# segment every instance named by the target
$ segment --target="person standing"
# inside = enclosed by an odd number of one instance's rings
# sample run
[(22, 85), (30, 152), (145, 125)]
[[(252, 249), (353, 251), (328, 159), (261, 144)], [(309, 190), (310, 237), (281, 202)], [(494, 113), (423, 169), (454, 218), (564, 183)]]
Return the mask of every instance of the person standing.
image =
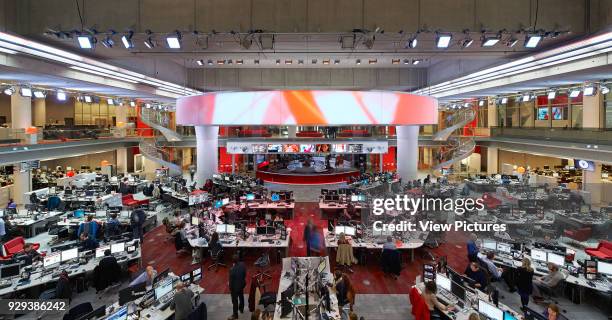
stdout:
[(468, 261), (472, 262), (476, 262), (478, 258), (479, 249), (477, 243), (476, 243), (478, 239), (477, 235), (475, 233), (471, 233), (473, 234), (470, 234), (470, 238), (467, 243), (467, 253)]
[(176, 292), (174, 297), (175, 315), (174, 320), (183, 320), (187, 319), (194, 309), (192, 301), (194, 294), (183, 282), (179, 281), (176, 285)]
[(534, 270), (531, 266), (531, 261), (527, 258), (523, 258), (521, 267), (517, 268), (516, 277), (516, 284), (521, 300), (523, 310), (527, 306), (529, 302), (529, 298), (532, 293), (533, 289), (533, 282)]
[(130, 217), (130, 224), (132, 229), (133, 235), (133, 239), (140, 239), (141, 244), (143, 240), (143, 228), (145, 220), (145, 211), (139, 208), (134, 210), (133, 210)]
[(311, 239), (313, 235), (314, 231), (314, 224), (312, 220), (313, 219), (309, 219), (306, 225), (304, 230), (303, 239), (306, 243), (306, 255), (307, 257), (311, 256)]
[(243, 262), (239, 258), (238, 254), (234, 254), (232, 258), (233, 258), (233, 265), (229, 272), (229, 286), (231, 297), (233, 309), (232, 317), (231, 315), (227, 320), (233, 320), (238, 319), (238, 310), (242, 313), (244, 312), (244, 296), (243, 292), (246, 285), (246, 275), (247, 271), (245, 266)]

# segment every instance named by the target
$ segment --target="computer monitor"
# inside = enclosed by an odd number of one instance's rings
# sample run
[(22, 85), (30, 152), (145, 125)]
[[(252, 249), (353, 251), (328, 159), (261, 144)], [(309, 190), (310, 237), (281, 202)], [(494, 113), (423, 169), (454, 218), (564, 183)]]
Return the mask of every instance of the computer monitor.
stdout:
[(483, 300), (479, 300), (478, 307), (478, 309), (479, 313), (483, 315), (492, 320), (504, 320), (504, 311), (487, 302)]
[(435, 282), (438, 288), (441, 288), (449, 292), (451, 291), (451, 280), (447, 277), (443, 275), (438, 273), (439, 274), (436, 274)]
[(231, 224), (227, 224), (226, 227), (226, 233), (229, 234), (234, 234), (235, 232), (235, 225)]
[(72, 189), (65, 189), (64, 191), (64, 195), (72, 195)]
[(100, 258), (104, 256), (104, 252), (107, 250), (110, 250), (110, 245), (103, 245), (96, 248), (95, 254), (95, 258)]
[(597, 261), (597, 272), (608, 276), (612, 276), (612, 263), (600, 261)]
[(496, 241), (485, 240), (484, 242), (483, 240), (483, 247), (486, 249), (493, 250), (497, 250), (497, 245)]
[(114, 243), (110, 245), (111, 254), (113, 254), (120, 253), (125, 251), (125, 242), (121, 242), (117, 243)]
[(199, 219), (197, 216), (193, 216), (192, 218), (191, 216), (191, 224), (196, 226), (199, 225), (200, 220)]
[(273, 227), (266, 227), (266, 235), (275, 235), (276, 231), (277, 230)]
[(183, 274), (179, 277), (182, 282), (187, 282), (191, 281), (191, 272), (189, 272), (184, 274)]
[(85, 192), (85, 196), (88, 197), (92, 197), (94, 194), (94, 190), (86, 190)]
[(564, 256), (550, 252), (548, 253), (547, 254), (547, 261), (550, 263), (552, 263), (558, 266), (563, 266), (565, 263), (565, 256)]
[(356, 229), (354, 227), (346, 226), (344, 231), (346, 235), (351, 236), (355, 236), (356, 234)]
[(465, 292), (466, 294), (466, 289), (459, 283), (456, 282), (452, 280), (452, 275), (451, 278), (451, 293), (459, 299), (459, 300), (466, 301), (466, 297)]
[(591, 260), (585, 260), (585, 266), (584, 270), (585, 278), (588, 280), (593, 280), (597, 278), (598, 268), (598, 266), (597, 261)]
[(351, 195), (351, 202), (358, 202), (359, 200), (359, 196), (357, 195)]
[(497, 251), (509, 254), (512, 252), (512, 247), (510, 244), (498, 242), (497, 245)]
[(263, 235), (267, 234), (267, 227), (265, 226), (260, 226), (256, 227), (256, 234), (259, 235)]
[(334, 232), (335, 234), (339, 234), (342, 233), (346, 234), (345, 226), (336, 226)]
[(518, 320), (513, 314), (507, 311), (504, 311), (504, 316), (503, 320)]
[(173, 281), (169, 279), (168, 280), (161, 283), (157, 286), (155, 287), (154, 291), (155, 299), (158, 300), (173, 290)]
[(542, 250), (534, 249), (532, 249), (531, 252), (531, 256), (534, 260), (543, 262), (547, 262), (547, 252)]
[(112, 314), (108, 316), (105, 320), (126, 320), (128, 316), (128, 310), (127, 306), (124, 306)]
[(20, 263), (14, 263), (16, 264), (11, 264), (2, 266), (0, 269), (0, 278), (4, 279), (17, 276), (20, 274)]
[(131, 245), (126, 247), (126, 252), (128, 253), (132, 253), (136, 251), (136, 247), (135, 245)]
[(200, 268), (198, 268), (191, 271), (191, 278), (193, 283), (196, 283), (200, 281), (202, 277), (202, 269)]
[(222, 200), (218, 200), (216, 201), (215, 202), (215, 208), (221, 208), (223, 206), (223, 202)]
[(319, 264), (317, 270), (319, 273), (323, 273), (325, 270), (327, 266), (326, 264), (326, 260), (325, 259), (321, 259)]
[(275, 202), (280, 201), (280, 195), (277, 193), (272, 193), (271, 196), (271, 201)]
[(246, 194), (246, 200), (249, 201), (254, 201), (255, 199), (255, 195), (251, 193), (252, 194)]
[(61, 261), (61, 252), (55, 252), (53, 253), (47, 254), (43, 259), (43, 264), (44, 268), (49, 268), (58, 265)]
[(524, 310), (524, 312), (525, 320), (548, 320), (548, 318), (539, 312), (534, 310), (531, 308), (526, 306)]
[(153, 280), (152, 284), (155, 285), (162, 280), (167, 277), (171, 269), (167, 268), (165, 270), (159, 273), (158, 274)]
[(95, 213), (95, 217), (98, 218), (106, 218), (107, 214), (108, 213), (104, 210), (97, 210)]
[(230, 200), (229, 198), (223, 198), (222, 201), (222, 205), (228, 205)]
[(225, 177), (224, 178), (225, 181), (230, 181), (230, 177), (227, 176)]
[(135, 285), (131, 286), (130, 286), (119, 291), (119, 305), (122, 306), (129, 302), (134, 300), (145, 295), (146, 291), (146, 282), (142, 282)]
[(78, 258), (78, 248), (74, 248), (62, 251), (61, 252), (61, 261), (63, 262)]

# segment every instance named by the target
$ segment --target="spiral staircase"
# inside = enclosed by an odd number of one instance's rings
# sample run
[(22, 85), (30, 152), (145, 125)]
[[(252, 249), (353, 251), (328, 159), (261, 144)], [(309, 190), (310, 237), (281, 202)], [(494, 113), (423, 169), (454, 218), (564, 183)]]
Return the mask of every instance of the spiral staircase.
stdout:
[[(169, 172), (170, 176), (182, 175), (182, 167), (178, 164), (172, 161), (170, 155), (167, 150), (160, 148), (155, 137), (143, 137), (138, 145), (141, 153), (145, 158), (158, 163), (165, 167), (169, 168)], [(174, 130), (168, 128), (168, 123), (164, 123), (164, 121), (168, 121), (161, 112), (147, 108), (141, 108), (141, 121), (160, 132), (163, 137), (168, 141), (182, 141), (182, 136)]]
[(462, 128), (475, 119), (476, 114), (475, 110), (471, 108), (459, 110), (453, 114), (449, 120), (449, 126), (433, 135), (432, 139), (435, 141), (448, 141), (448, 149), (443, 152), (439, 163), (433, 167), (433, 170), (439, 170), (445, 167), (448, 167), (470, 156), (475, 151), (475, 140), (471, 137), (453, 136), (453, 133), (457, 130)]

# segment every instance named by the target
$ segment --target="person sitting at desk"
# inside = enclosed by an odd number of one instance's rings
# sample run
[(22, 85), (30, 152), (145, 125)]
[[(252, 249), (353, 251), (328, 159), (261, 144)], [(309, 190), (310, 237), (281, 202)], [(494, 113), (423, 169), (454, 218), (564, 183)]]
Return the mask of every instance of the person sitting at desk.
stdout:
[(106, 224), (106, 227), (105, 232), (107, 237), (112, 236), (119, 235), (121, 232), (121, 224), (118, 219), (117, 213), (111, 213), (109, 218)]
[(560, 314), (560, 310), (557, 304), (552, 303), (550, 304), (549, 304), (543, 315), (548, 319), (546, 320), (565, 320), (568, 319), (564, 316)]
[(433, 281), (429, 281), (425, 283), (425, 291), (421, 294), (430, 312), (430, 319), (440, 319), (441, 317), (438, 311), (442, 311), (444, 312), (449, 311), (453, 309), (453, 305), (446, 306), (437, 300), (437, 284)]
[(10, 198), (6, 208), (9, 209), (14, 209), (18, 206), (17, 205), (14, 201), (13, 198)]
[(475, 283), (474, 286), (479, 289), (484, 290), (487, 285), (487, 282), (486, 275), (483, 270), (481, 270), (477, 262), (470, 262), (469, 266), (466, 268), (465, 273), (466, 276), (476, 282)]
[(515, 291), (514, 285), (512, 282), (512, 278), (511, 274), (509, 270), (504, 270), (496, 266), (493, 261), (495, 256), (494, 252), (489, 251), (481, 260), (486, 266), (492, 278), (496, 280), (504, 280), (508, 286), (511, 293)]
[(383, 245), (383, 250), (397, 250), (397, 248), (396, 244), (393, 240), (392, 236), (387, 236), (386, 241)]
[(151, 286), (154, 278), (157, 276), (157, 271), (153, 268), (154, 267), (150, 265), (148, 266), (147, 266), (144, 272), (143, 272), (138, 276), (131, 282), (130, 282), (129, 286), (132, 287), (142, 283), (146, 283), (146, 286)]
[(67, 299), (70, 303), (72, 296), (72, 289), (68, 275), (67, 271), (63, 270), (60, 274), (59, 278), (56, 284), (55, 293), (55, 299)]
[(104, 253), (104, 257), (100, 261), (98, 265), (94, 271), (94, 281), (96, 289), (96, 293), (106, 288), (118, 280), (121, 275), (121, 269), (115, 257), (111, 255), (110, 249), (106, 249)]
[(276, 222), (284, 222), (284, 221), (283, 217), (279, 214), (277, 215), (275, 215), (273, 221)]
[(37, 194), (34, 192), (32, 192), (29, 197), (29, 200), (31, 204), (35, 204), (39, 203), (39, 200)]
[(221, 248), (222, 250), (222, 245), (219, 239), (219, 236), (217, 232), (213, 232), (210, 238), (209, 240), (208, 238), (208, 247), (211, 252), (218, 252)]
[(85, 249), (92, 249), (97, 247), (97, 241), (96, 237), (98, 229), (98, 225), (93, 219), (93, 215), (89, 214), (86, 219), (86, 222), (81, 223), (77, 232), (77, 235), (80, 240), (84, 242)]
[(542, 277), (539, 277), (533, 280), (533, 296), (534, 300), (539, 301), (543, 300), (541, 293), (542, 289), (550, 291), (558, 285), (560, 281), (564, 281), (565, 277), (559, 270), (558, 266), (552, 263), (548, 263), (547, 265), (549, 272), (548, 274)]
[(124, 194), (129, 194), (129, 191), (128, 178), (126, 177), (120, 182), (119, 187), (119, 193)]
[(187, 319), (189, 315), (193, 312), (194, 308), (192, 301), (194, 294), (182, 281), (178, 281), (175, 288), (176, 291), (173, 303), (175, 312), (174, 319), (177, 320), (183, 320)]
[(15, 259), (19, 261), (23, 261), (26, 265), (30, 265), (34, 263), (35, 262), (42, 260), (42, 259), (39, 252), (34, 249), (31, 243), (25, 243), (23, 247), (23, 251), (15, 255)]

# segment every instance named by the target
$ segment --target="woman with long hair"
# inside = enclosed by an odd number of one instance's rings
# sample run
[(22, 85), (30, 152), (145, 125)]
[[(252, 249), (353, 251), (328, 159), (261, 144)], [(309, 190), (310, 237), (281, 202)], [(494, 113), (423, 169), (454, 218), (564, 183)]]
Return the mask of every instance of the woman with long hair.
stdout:
[(527, 258), (523, 258), (521, 267), (517, 268), (516, 279), (516, 283), (519, 296), (520, 294), (521, 300), (522, 308), (525, 308), (529, 302), (529, 298), (532, 293), (533, 289), (533, 282), (534, 270), (531, 265), (531, 261)]

